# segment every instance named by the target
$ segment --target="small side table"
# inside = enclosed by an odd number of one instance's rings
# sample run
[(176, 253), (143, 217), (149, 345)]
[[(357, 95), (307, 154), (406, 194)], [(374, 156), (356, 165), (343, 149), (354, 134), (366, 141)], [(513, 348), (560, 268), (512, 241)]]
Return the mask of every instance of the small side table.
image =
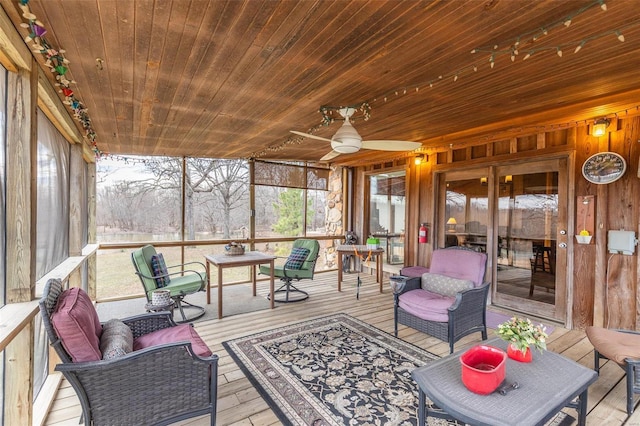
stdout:
[(158, 312), (167, 311), (171, 313), (173, 316), (174, 306), (175, 308), (175, 303), (172, 299), (170, 302), (165, 304), (159, 305), (154, 305), (153, 303), (149, 302), (145, 303), (145, 308), (146, 312)]

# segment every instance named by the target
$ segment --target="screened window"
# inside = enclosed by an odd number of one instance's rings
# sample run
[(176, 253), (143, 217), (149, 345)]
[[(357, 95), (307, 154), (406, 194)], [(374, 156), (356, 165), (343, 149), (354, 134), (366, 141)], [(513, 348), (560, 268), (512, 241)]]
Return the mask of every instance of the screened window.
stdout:
[(326, 235), (325, 223), (327, 194), (329, 175), (329, 169), (310, 167), (304, 165), (263, 162), (255, 162), (254, 174), (255, 190), (256, 228), (256, 238), (291, 237), (300, 237), (308, 235)]
[[(69, 144), (48, 119), (41, 110), (38, 110), (37, 129), (38, 136), (37, 155), (37, 199), (36, 270), (37, 278), (41, 277), (68, 258), (69, 234), (69, 161), (70, 153)], [(34, 399), (38, 393), (48, 374), (48, 346), (43, 326), (38, 315), (34, 337)]]
[(182, 231), (181, 209), (182, 201), (182, 160), (178, 158), (162, 157), (130, 157), (125, 161), (108, 158), (98, 160), (97, 165), (98, 180), (96, 185), (97, 203), (96, 219), (99, 242), (143, 241), (162, 240), (180, 240)]
[(69, 144), (48, 119), (40, 109), (38, 115), (37, 181), (37, 234), (36, 273), (38, 279), (68, 258), (69, 232)]
[(186, 165), (185, 224), (186, 228), (185, 240), (214, 239), (245, 239), (249, 237), (249, 186), (249, 169), (245, 160), (207, 159), (187, 158)]

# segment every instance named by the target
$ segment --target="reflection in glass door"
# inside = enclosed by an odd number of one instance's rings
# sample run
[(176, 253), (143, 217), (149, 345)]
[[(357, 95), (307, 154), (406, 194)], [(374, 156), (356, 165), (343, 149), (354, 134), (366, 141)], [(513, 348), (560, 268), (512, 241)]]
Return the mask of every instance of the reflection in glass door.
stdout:
[(369, 183), (370, 192), (369, 197), (369, 233), (380, 239), (380, 243), (386, 254), (385, 264), (404, 264), (404, 244), (406, 200), (406, 172), (402, 171), (388, 172), (369, 176)]
[(446, 190), (446, 199), (444, 219), (446, 220), (443, 234), (444, 240), (440, 247), (462, 246), (486, 253), (488, 221), (488, 190), (486, 177), (456, 180), (447, 177)]
[(565, 250), (559, 250), (557, 239), (561, 229), (566, 229), (566, 203), (563, 195), (564, 187), (558, 183), (566, 173), (558, 166), (558, 162), (552, 161), (544, 163), (527, 165), (524, 169), (503, 167), (498, 168), (497, 254), (496, 258), (497, 274), (494, 302), (509, 307), (543, 316), (561, 319), (565, 309), (563, 304), (558, 310), (556, 306), (559, 302), (564, 303), (564, 271), (558, 271), (559, 255), (562, 266), (566, 263)]

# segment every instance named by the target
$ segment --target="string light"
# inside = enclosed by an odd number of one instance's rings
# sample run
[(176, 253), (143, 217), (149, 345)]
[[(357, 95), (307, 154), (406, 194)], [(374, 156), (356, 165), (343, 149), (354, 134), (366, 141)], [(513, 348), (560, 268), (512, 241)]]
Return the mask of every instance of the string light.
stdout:
[[(570, 25), (572, 20), (594, 6), (598, 5), (603, 11), (607, 10), (604, 0), (596, 0), (573, 13), (563, 19), (542, 27), (532, 33), (522, 34), (516, 37), (512, 43), (510, 48), (505, 50), (499, 50), (499, 46), (509, 43), (493, 44), (490, 49), (480, 47), (470, 50), (471, 55), (482, 52), (490, 53), (489, 58), (490, 69), (494, 69), (497, 57), (508, 54), (513, 62), (519, 54), (518, 46), (526, 39), (536, 41), (542, 36), (548, 35), (549, 31), (557, 27), (566, 26)], [(547, 51), (554, 51), (558, 57), (563, 57), (563, 48), (569, 48), (577, 44), (573, 52), (578, 53), (587, 42), (613, 34), (622, 42), (625, 40), (621, 30), (634, 26), (640, 25), (640, 21), (636, 21), (615, 30), (608, 31), (591, 36), (583, 39), (578, 42), (570, 42), (555, 46), (542, 46), (528, 50), (521, 60), (528, 60), (535, 53)], [(446, 80), (445, 77), (450, 78), (455, 82), (467, 71), (478, 72), (478, 67), (474, 64), (449, 73), (450, 74), (439, 75), (436, 80), (430, 80), (426, 83), (420, 83), (416, 85), (416, 92), (418, 92), (418, 85), (426, 86), (428, 84), (429, 88), (433, 88), (435, 84)], [(386, 103), (390, 94), (398, 95), (398, 89), (387, 92), (382, 99)], [(290, 143), (289, 139), (282, 144)], [(406, 93), (406, 88), (402, 93)], [(376, 98), (371, 101), (374, 102)]]
[[(20, 24), (30, 32), (24, 41), (32, 44), (32, 50), (45, 56), (45, 63), (52, 71), (65, 98), (64, 102), (72, 109), (74, 117), (81, 123), (97, 157), (107, 155), (98, 149), (96, 141), (96, 135), (86, 108), (69, 87), (74, 81), (66, 77), (69, 73), (69, 62), (64, 56), (64, 50), (52, 47), (44, 37), (47, 31), (42, 24), (29, 9), (29, 0), (18, 0), (18, 5), (23, 12), (22, 16), (29, 22)], [(549, 30), (562, 26), (569, 27), (574, 19), (592, 7), (598, 5), (602, 11), (607, 11), (607, 6), (604, 0), (596, 0), (562, 19), (542, 27), (531, 33), (518, 35), (506, 50), (499, 50), (500, 45), (505, 43), (492, 44), (492, 51), (480, 47), (471, 50), (471, 55), (487, 51), (491, 53), (489, 60), (490, 69), (494, 68), (498, 56), (508, 55), (513, 63), (519, 54), (518, 46), (525, 40), (537, 41), (541, 36), (548, 36)], [(439, 75), (437, 79), (415, 85), (415, 93), (419, 92), (419, 86), (428, 84), (431, 89), (436, 82), (446, 81), (450, 77), (455, 83), (465, 71), (478, 72), (478, 65), (471, 65), (444, 75)], [(640, 23), (635, 22), (624, 27), (586, 38), (580, 41), (573, 53), (578, 53), (587, 42), (613, 33), (620, 42), (626, 41), (621, 30)], [(251, 154), (251, 158), (258, 158), (268, 152), (283, 150), (286, 145), (299, 144), (305, 139), (300, 136), (289, 138), (280, 145), (271, 146), (262, 151)], [(316, 132), (321, 127), (333, 123), (333, 110), (344, 107), (331, 107), (325, 106), (320, 108), (323, 118), (320, 124), (310, 129), (308, 133)], [(530, 58), (534, 53), (554, 49), (557, 55), (562, 57), (562, 49), (571, 44), (567, 43), (562, 45), (542, 47), (528, 50), (522, 60)], [(370, 119), (370, 103), (366, 101), (351, 107), (362, 110), (364, 121)], [(401, 89), (403, 96), (407, 94), (407, 86)], [(399, 89), (389, 92), (399, 96)], [(382, 98), (386, 103), (388, 99), (387, 93)]]
[(26, 43), (32, 43), (31, 46), (33, 52), (42, 54), (45, 59), (45, 64), (55, 76), (57, 86), (61, 88), (60, 92), (64, 95), (65, 99), (63, 103), (69, 106), (72, 111), (74, 118), (79, 121), (85, 132), (85, 136), (92, 147), (95, 156), (98, 157), (105, 155), (98, 147), (96, 142), (97, 136), (91, 124), (91, 119), (88, 114), (88, 110), (69, 87), (71, 84), (75, 84), (75, 80), (71, 80), (67, 77), (69, 70), (69, 61), (65, 58), (63, 49), (57, 49), (52, 46), (44, 36), (47, 32), (43, 25), (31, 11), (28, 4), (30, 0), (18, 0), (18, 5), (22, 12), (23, 18), (27, 20), (27, 23), (21, 23), (20, 26), (29, 30), (29, 34), (24, 39)]

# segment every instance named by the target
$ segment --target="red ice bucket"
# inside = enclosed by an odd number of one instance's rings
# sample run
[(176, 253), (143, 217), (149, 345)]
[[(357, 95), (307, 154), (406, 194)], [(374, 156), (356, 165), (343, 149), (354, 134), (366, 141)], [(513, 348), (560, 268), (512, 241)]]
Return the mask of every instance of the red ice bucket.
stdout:
[(507, 354), (501, 349), (486, 345), (478, 345), (470, 349), (460, 356), (460, 360), (462, 367), (461, 373), (462, 381), (467, 388), (471, 391), (478, 394), (489, 394), (495, 390), (503, 381), (505, 377), (505, 370)]

